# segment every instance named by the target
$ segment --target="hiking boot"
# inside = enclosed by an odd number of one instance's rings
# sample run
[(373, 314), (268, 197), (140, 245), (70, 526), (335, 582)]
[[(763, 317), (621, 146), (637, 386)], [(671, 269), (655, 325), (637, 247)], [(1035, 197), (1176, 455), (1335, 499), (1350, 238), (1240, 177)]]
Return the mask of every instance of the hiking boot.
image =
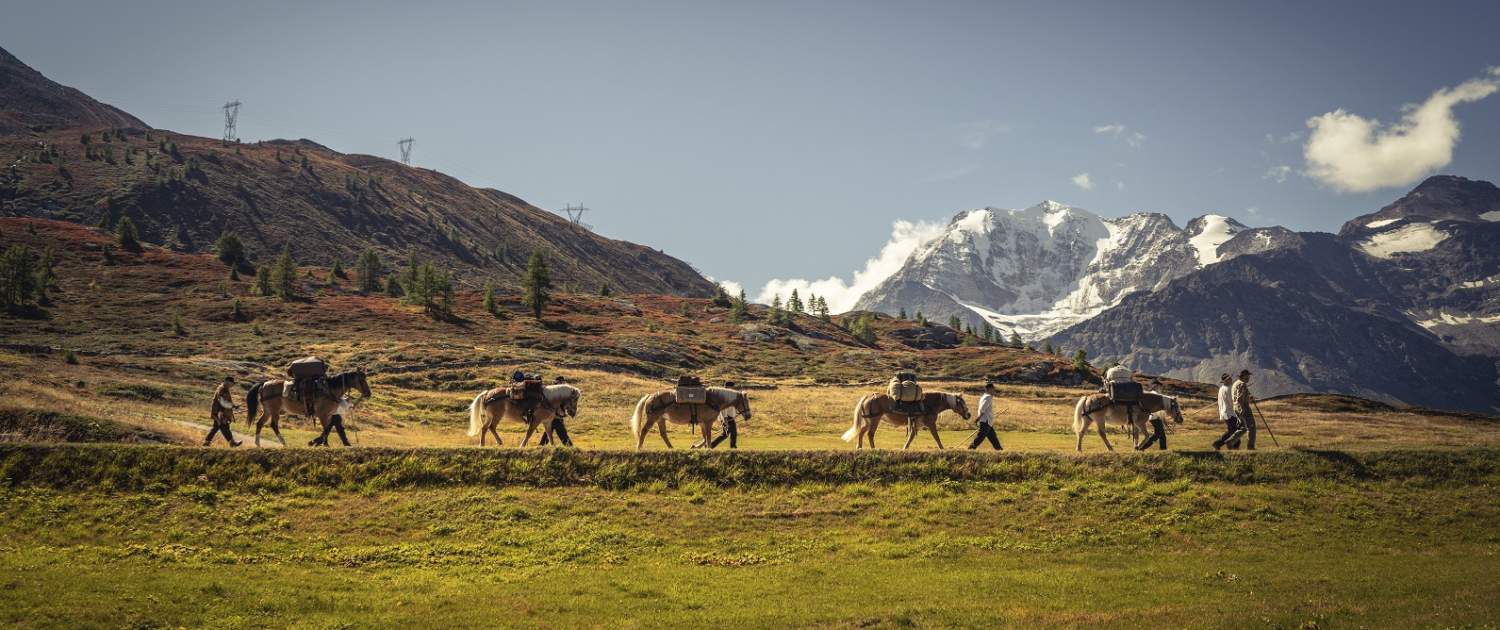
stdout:
[(241, 441), (235, 441), (231, 442), (231, 447), (239, 447), (244, 443)]

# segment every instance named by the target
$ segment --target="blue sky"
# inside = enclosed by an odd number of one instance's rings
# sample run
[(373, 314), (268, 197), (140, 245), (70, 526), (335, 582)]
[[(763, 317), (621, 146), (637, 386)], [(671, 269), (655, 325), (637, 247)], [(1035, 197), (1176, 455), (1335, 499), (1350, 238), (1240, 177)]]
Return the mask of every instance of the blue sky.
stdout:
[[(1111, 216), (1143, 209), (1168, 213), (1180, 223), (1206, 211), (1231, 215), (1248, 224), (1327, 230), (1395, 199), (1426, 171), (1500, 180), (1500, 96), (1488, 96), (1489, 68), (1500, 64), (1500, 3), (1190, 2), (649, 2), (425, 3), (1, 2), (0, 44), (40, 71), (166, 129), (218, 136), (223, 101), (242, 100), (240, 134), (245, 140), (308, 137), (341, 151), (396, 157), (398, 137), (415, 136), (414, 163), (515, 194), (549, 210), (581, 201), (596, 211), (587, 218), (604, 235), (645, 243), (692, 262), (704, 273), (756, 289), (772, 278), (849, 277), (891, 239), (895, 220), (941, 222), (962, 209), (982, 206), (1021, 207), (1052, 198)], [(1380, 140), (1410, 104), (1426, 103), (1437, 90), (1481, 82), (1412, 132)], [(1310, 119), (1343, 110), (1320, 125), (1319, 163), (1309, 163)], [(1442, 129), (1445, 120), (1462, 126), (1458, 141)]]

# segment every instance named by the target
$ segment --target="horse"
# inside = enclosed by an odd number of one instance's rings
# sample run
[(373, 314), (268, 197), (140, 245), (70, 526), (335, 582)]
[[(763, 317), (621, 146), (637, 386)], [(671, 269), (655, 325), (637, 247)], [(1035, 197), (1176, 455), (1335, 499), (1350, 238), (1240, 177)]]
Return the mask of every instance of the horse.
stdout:
[[(273, 379), (253, 385), (246, 396), (249, 421), (255, 423), (255, 445), (260, 447), (260, 434), (269, 417), (270, 426), (277, 440), (285, 447), (286, 442), (279, 430), (279, 420), (284, 408), (291, 414), (290, 408), (305, 410), (305, 406), (300, 401), (295, 405), (288, 406), (284, 398), (285, 387), (290, 381), (279, 379)], [(317, 396), (314, 415), (321, 425), (322, 435), (311, 444), (321, 441), (325, 444), (329, 432), (335, 428), (331, 423), (331, 417), (336, 414), (344, 396), (351, 391), (358, 391), (364, 399), (371, 395), (365, 372), (361, 368), (327, 377), (328, 389), (326, 394), (320, 392)]]
[(1081, 452), (1083, 437), (1091, 423), (1097, 423), (1098, 434), (1109, 451), (1114, 450), (1106, 435), (1106, 423), (1111, 420), (1121, 424), (1132, 424), (1143, 434), (1146, 430), (1145, 422), (1152, 413), (1165, 412), (1178, 424), (1183, 423), (1183, 417), (1177, 398), (1154, 392), (1142, 393), (1132, 412), (1126, 405), (1112, 403), (1105, 393), (1096, 393), (1080, 397), (1075, 407), (1073, 427), (1077, 439), (1076, 450)]
[[(493, 435), (498, 446), (503, 444), (496, 428), (502, 419), (509, 419), (519, 422), (526, 422), (521, 407), (508, 396), (509, 385), (480, 392), (469, 405), (470, 422), (467, 436), (481, 438), (480, 446), (484, 447), (486, 434)], [(528, 425), (521, 446), (525, 447), (539, 424), (544, 427), (544, 434), (551, 442), (553, 430), (552, 422), (554, 418), (576, 417), (578, 402), (582, 392), (570, 384), (554, 384), (544, 388), (542, 404), (538, 405), (532, 415), (532, 420)]]
[(923, 395), (923, 407), (925, 412), (912, 422), (906, 414), (898, 412), (896, 401), (887, 393), (868, 394), (861, 398), (855, 406), (852, 426), (841, 437), (845, 442), (857, 441), (856, 449), (863, 448), (867, 438), (871, 449), (875, 448), (874, 437), (882, 419), (896, 426), (906, 426), (907, 438), (902, 450), (909, 448), (921, 426), (925, 426), (932, 434), (940, 450), (944, 448), (936, 426), (937, 416), (944, 411), (953, 411), (966, 420), (970, 419), (970, 413), (962, 395), (942, 392), (928, 392)]
[[(643, 396), (636, 405), (630, 423), (632, 433), (637, 441), (636, 450), (642, 450), (646, 434), (655, 424), (667, 448), (673, 448), (667, 434), (666, 423), (689, 424), (695, 421), (701, 425), (702, 438), (705, 443), (711, 441), (713, 424), (723, 409), (733, 407), (740, 419), (749, 420), (752, 414), (747, 396), (744, 392), (722, 387), (708, 387), (706, 402), (700, 405), (677, 404), (675, 390), (666, 390)], [(696, 410), (694, 406), (706, 408)]]

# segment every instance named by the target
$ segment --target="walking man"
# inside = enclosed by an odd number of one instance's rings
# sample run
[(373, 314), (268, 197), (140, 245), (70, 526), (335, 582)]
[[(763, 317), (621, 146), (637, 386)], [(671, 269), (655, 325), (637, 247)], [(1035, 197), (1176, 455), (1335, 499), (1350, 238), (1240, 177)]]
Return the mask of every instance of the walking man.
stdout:
[(232, 434), (230, 426), (233, 419), (233, 411), (235, 407), (232, 401), (232, 390), (235, 379), (231, 376), (226, 376), (215, 391), (211, 405), (211, 413), (212, 427), (202, 443), (204, 447), (210, 446), (215, 435), (222, 432), (225, 439), (232, 447), (238, 447), (243, 443), (235, 440)]
[(1212, 443), (1216, 451), (1227, 445), (1232, 449), (1237, 449), (1239, 436), (1243, 432), (1239, 420), (1235, 414), (1232, 402), (1231, 386), (1233, 381), (1229, 373), (1223, 373), (1217, 396), (1217, 405), (1220, 420), (1225, 423), (1226, 429), (1222, 435)]
[(1239, 378), (1232, 387), (1232, 401), (1235, 414), (1240, 420), (1242, 433), (1248, 433), (1245, 438), (1245, 445), (1247, 450), (1255, 450), (1257, 429), (1252, 407), (1255, 400), (1248, 387), (1251, 372), (1246, 368), (1240, 372)]
[[(1161, 450), (1167, 450), (1167, 440), (1164, 420), (1157, 414), (1153, 413), (1147, 418), (1152, 429), (1152, 433), (1142, 442), (1136, 446), (1136, 450), (1141, 451), (1147, 450), (1155, 442)], [(1148, 387), (1148, 392), (1160, 395), (1162, 384), (1159, 377), (1153, 377)]]
[(977, 424), (977, 433), (969, 446), (969, 450), (975, 450), (982, 442), (987, 440), (997, 451), (1003, 450), (997, 434), (993, 427), (993, 396), (995, 388), (993, 383), (986, 382), (983, 395), (979, 398), (975, 420)]
[[(715, 448), (727, 438), (729, 441), (729, 449), (737, 449), (737, 431), (736, 412), (734, 407), (730, 406), (725, 408), (721, 413), (721, 417), (724, 430), (709, 443), (709, 448)], [(734, 382), (726, 382), (725, 387), (732, 389), (736, 386)]]

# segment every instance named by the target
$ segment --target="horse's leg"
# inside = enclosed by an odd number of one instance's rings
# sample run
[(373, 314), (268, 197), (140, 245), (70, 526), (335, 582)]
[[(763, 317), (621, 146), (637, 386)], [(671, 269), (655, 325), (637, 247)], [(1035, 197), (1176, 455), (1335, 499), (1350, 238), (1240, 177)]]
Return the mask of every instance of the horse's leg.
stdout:
[(522, 441), (519, 446), (523, 448), (528, 445), (531, 438), (536, 429), (537, 422), (533, 417), (533, 420), (527, 424), (527, 428)]
[(1084, 415), (1082, 418), (1082, 422), (1076, 433), (1077, 442), (1076, 445), (1076, 451), (1081, 453), (1083, 439), (1093, 419), (1088, 415)]
[(913, 442), (918, 430), (916, 423), (908, 416), (906, 429), (907, 433), (907, 438), (902, 450), (907, 450)]
[(868, 422), (868, 428), (867, 433), (869, 442), (869, 446), (872, 450), (877, 448), (875, 442), (875, 438), (879, 424), (881, 419), (881, 415), (874, 415)]
[(713, 424), (712, 421), (700, 423), (702, 430), (702, 444), (711, 448), (710, 443), (712, 439), (712, 428)]
[(279, 427), (280, 414), (278, 410), (272, 416), (270, 422), (270, 427), (279, 443), (285, 448), (287, 445), (286, 441), (280, 432)]
[(934, 416), (930, 422), (926, 423), (928, 429), (935, 440), (939, 450), (943, 450), (944, 448), (938, 431), (936, 427), (936, 419)]
[(669, 440), (668, 435), (667, 426), (668, 422), (667, 418), (664, 416), (657, 419), (657, 427), (659, 430), (660, 435), (668, 449), (674, 448)]
[(651, 428), (653, 423), (653, 419), (648, 413), (643, 425), (639, 428), (639, 433), (637, 437), (637, 450), (642, 450), (645, 438)]
[(1096, 423), (1097, 432), (1107, 449), (1112, 452), (1114, 449), (1107, 436), (1106, 431), (1106, 422), (1102, 420)]
[(260, 434), (268, 416), (266, 412), (262, 412), (256, 420), (254, 440), (254, 444), (257, 448), (261, 446), (260, 441)]

